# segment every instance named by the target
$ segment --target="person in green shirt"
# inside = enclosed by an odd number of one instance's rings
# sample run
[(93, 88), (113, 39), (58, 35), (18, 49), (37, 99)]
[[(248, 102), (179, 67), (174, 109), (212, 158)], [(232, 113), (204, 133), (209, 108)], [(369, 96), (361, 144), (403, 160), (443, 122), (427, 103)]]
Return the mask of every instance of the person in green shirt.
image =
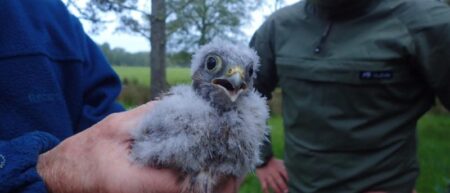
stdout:
[(370, 192), (411, 193), (414, 189), (419, 170), (417, 155), (417, 140), (416, 130), (417, 120), (433, 106), (436, 96), (445, 107), (450, 110), (450, 10), (445, 3), (434, 0), (304, 0), (280, 10), (271, 15), (255, 33), (250, 44), (257, 52), (261, 58), (261, 67), (255, 84), (258, 91), (269, 98), (277, 85), (282, 88), (284, 126), (285, 130), (285, 156), (284, 161), (273, 158), (270, 143), (265, 144), (262, 154), (265, 161), (256, 171), (265, 193), (270, 188), (276, 192), (305, 193), (361, 193)]

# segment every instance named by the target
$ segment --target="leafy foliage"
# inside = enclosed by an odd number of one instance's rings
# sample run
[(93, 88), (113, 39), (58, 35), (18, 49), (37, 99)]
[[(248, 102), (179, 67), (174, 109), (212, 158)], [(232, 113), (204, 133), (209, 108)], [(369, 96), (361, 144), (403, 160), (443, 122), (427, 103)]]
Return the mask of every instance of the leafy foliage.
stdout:
[(105, 56), (112, 65), (123, 66), (145, 66), (149, 64), (149, 57), (150, 53), (148, 52), (144, 52), (130, 53), (125, 50), (126, 49), (120, 48), (111, 48), (109, 44), (107, 43), (103, 43), (105, 44), (100, 45), (100, 47)]
[(169, 47), (191, 51), (196, 48), (196, 46), (202, 45), (210, 41), (215, 37), (220, 37), (226, 39), (232, 37), (233, 40), (243, 39), (244, 35), (240, 27), (247, 23), (251, 17), (251, 12), (262, 4), (261, 1), (229, 0), (214, 1), (208, 0), (169, 0), (167, 3), (168, 8), (171, 12), (167, 19), (167, 32), (170, 38), (169, 41)]
[[(244, 39), (244, 34), (240, 27), (248, 22), (251, 17), (251, 12), (257, 8), (263, 5), (261, 0), (254, 1), (236, 0), (166, 0), (166, 13), (165, 18), (159, 18), (165, 20), (167, 25), (166, 30), (169, 51), (191, 51), (215, 37), (229, 38), (235, 40), (240, 40)], [(99, 32), (105, 25), (115, 21), (120, 23), (116, 30), (118, 31), (142, 36), (150, 40), (150, 32), (151, 28), (150, 23), (152, 15), (149, 1), (131, 0), (90, 0), (83, 4), (79, 1), (71, 0), (67, 0), (66, 4), (70, 7), (74, 7), (80, 17), (93, 23), (94, 31)]]
[[(111, 65), (116, 66), (146, 66), (150, 63), (149, 58), (150, 52), (142, 52), (132, 53), (128, 52), (124, 49), (119, 47), (117, 48), (111, 48), (107, 42), (99, 46), (107, 59)], [(166, 55), (167, 66), (172, 67), (190, 67), (191, 54), (189, 52), (182, 51), (169, 53)], [(143, 69), (144, 71), (148, 72), (148, 69)]]

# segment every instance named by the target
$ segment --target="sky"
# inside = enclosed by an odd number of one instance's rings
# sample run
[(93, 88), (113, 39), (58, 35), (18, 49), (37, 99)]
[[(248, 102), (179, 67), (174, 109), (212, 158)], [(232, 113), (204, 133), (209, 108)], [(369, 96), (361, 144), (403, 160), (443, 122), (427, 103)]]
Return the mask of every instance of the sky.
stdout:
[[(124, 33), (114, 32), (114, 25), (110, 25), (110, 27), (105, 29), (97, 34), (91, 33), (90, 26), (89, 22), (81, 20), (86, 31), (93, 40), (99, 44), (102, 44), (106, 42), (110, 44), (112, 48), (119, 47), (123, 48), (129, 52), (150, 51), (150, 46), (148, 41), (144, 38), (139, 36), (131, 35)], [(274, 8), (272, 7), (264, 7), (252, 13), (253, 18), (249, 24), (245, 26), (243, 26), (243, 30), (248, 37), (250, 38), (254, 32), (263, 22), (266, 16), (273, 12)], [(284, 6), (289, 5), (299, 1), (297, 0), (284, 0)]]

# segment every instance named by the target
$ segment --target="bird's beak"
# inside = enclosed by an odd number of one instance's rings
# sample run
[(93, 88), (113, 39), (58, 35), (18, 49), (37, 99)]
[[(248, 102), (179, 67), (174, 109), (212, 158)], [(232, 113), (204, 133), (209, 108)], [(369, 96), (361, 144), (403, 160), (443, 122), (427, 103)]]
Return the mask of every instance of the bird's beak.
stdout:
[(247, 86), (244, 81), (244, 71), (239, 67), (234, 67), (236, 68), (229, 69), (226, 74), (223, 78), (214, 79), (212, 82), (213, 84), (218, 86), (223, 89), (232, 102), (235, 102), (241, 93), (247, 89)]

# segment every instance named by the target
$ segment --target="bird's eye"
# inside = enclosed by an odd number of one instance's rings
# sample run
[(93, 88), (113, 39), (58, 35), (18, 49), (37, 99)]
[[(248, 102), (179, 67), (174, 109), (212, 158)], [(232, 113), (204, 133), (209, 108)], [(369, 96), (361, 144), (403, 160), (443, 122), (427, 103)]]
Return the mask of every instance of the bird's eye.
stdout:
[(206, 63), (206, 65), (205, 65), (208, 71), (213, 72), (217, 72), (221, 69), (222, 63), (222, 59), (218, 56), (214, 55), (210, 55), (209, 57), (208, 55), (205, 61)]

